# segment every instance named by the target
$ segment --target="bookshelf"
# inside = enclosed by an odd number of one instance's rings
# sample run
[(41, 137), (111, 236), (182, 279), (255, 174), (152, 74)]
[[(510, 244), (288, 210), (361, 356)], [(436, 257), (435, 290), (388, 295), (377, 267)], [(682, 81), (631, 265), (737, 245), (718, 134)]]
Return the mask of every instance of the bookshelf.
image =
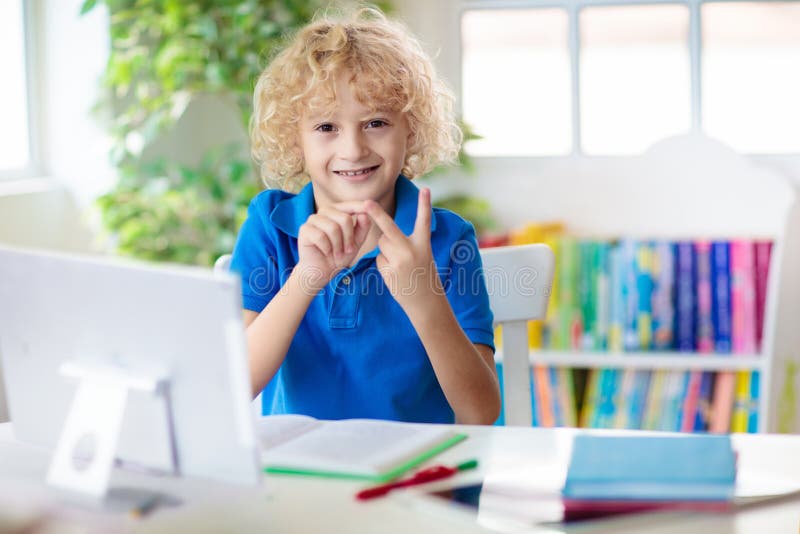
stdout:
[[(526, 208), (527, 220), (559, 220), (565, 223), (571, 235), (588, 239), (626, 238), (647, 240), (748, 239), (772, 241), (761, 350), (752, 354), (733, 354), (670, 352), (611, 352), (568, 350), (531, 350), (530, 365), (596, 369), (601, 368), (689, 371), (759, 371), (758, 432), (794, 432), (800, 429), (797, 400), (798, 377), (791, 371), (800, 361), (800, 210), (795, 189), (789, 180), (769, 168), (758, 166), (720, 143), (700, 135), (693, 134), (666, 139), (639, 157), (578, 162), (571, 173), (556, 168), (557, 179), (545, 179), (548, 169), (538, 169), (530, 185), (531, 201)], [(497, 359), (502, 361), (502, 351), (498, 351)]]

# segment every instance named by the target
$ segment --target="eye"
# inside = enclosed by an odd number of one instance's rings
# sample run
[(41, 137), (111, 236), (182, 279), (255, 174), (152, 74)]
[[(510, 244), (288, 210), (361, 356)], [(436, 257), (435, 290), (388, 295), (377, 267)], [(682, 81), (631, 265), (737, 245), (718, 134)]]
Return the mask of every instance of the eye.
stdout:
[(388, 123), (382, 119), (374, 119), (369, 121), (366, 125), (367, 128), (379, 128), (384, 126), (388, 126)]
[(333, 124), (329, 123), (323, 123), (318, 125), (314, 128), (316, 131), (328, 133), (326, 132), (334, 132), (335, 128)]

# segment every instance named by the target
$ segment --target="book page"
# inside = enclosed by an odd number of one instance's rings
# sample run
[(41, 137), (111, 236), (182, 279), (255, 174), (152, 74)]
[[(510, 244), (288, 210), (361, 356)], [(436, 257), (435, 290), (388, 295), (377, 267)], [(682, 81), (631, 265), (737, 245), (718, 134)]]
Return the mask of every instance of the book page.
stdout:
[(292, 468), (329, 471), (358, 474), (379, 474), (413, 459), (428, 449), (454, 435), (450, 428), (443, 427), (371, 420), (326, 421), (320, 426), (274, 448), (265, 452), (264, 459), (268, 465)]
[(287, 415), (272, 415), (261, 417), (256, 420), (256, 428), (258, 438), (262, 451), (270, 449), (291, 440), (313, 428), (320, 426), (322, 422), (310, 416), (286, 414)]

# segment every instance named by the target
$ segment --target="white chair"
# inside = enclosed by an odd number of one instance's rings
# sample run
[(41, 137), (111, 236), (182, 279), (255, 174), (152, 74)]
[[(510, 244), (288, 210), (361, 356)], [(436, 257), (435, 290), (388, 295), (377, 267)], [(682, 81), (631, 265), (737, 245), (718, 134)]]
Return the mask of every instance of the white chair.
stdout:
[(548, 246), (541, 244), (526, 245), (482, 249), (481, 254), (491, 308), (494, 314), (495, 325), (502, 325), (502, 356), (504, 416), (506, 425), (531, 426), (533, 422), (531, 396), (528, 321), (544, 319), (551, 290), (554, 270), (554, 254)]
[[(551, 289), (554, 269), (554, 255), (548, 246), (539, 244), (484, 249), (480, 250), (495, 325), (502, 325), (502, 353), (505, 425), (531, 426), (533, 421), (531, 398), (528, 329), (528, 321), (544, 319)], [(223, 255), (214, 263), (215, 272), (228, 271), (231, 259), (230, 255)]]

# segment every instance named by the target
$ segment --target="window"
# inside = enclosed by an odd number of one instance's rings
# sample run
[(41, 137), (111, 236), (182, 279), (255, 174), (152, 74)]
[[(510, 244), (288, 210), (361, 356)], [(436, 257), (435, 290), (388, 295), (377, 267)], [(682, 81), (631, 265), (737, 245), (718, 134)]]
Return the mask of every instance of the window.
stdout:
[(19, 176), (30, 170), (32, 161), (31, 150), (28, 105), (28, 93), (26, 67), (25, 22), (23, 7), (23, 0), (2, 0), (0, 4), (0, 70), (3, 74), (3, 81), (0, 85), (0, 157), (0, 178)]
[(466, 122), (479, 128), (483, 139), (472, 142), (469, 150), (475, 155), (532, 155), (569, 154), (572, 144), (569, 52), (567, 46), (568, 24), (567, 12), (562, 9), (469, 11), (462, 19), (463, 83), (463, 114)]
[(462, 58), (462, 102), (464, 119), (483, 139), (469, 143), (465, 149), (477, 156), (629, 155), (639, 153), (663, 137), (700, 130), (742, 152), (753, 154), (800, 154), (800, 5), (800, 1), (654, 0), (517, 0), (513, 2), (466, 0), (461, 22)]
[(586, 154), (622, 155), (642, 152), (655, 142), (667, 136), (687, 132), (690, 127), (690, 63), (688, 50), (689, 10), (685, 5), (668, 4), (652, 6), (607, 6), (586, 8), (580, 11), (580, 110), (581, 148)]
[(751, 2), (747, 3), (711, 3), (702, 5), (702, 95), (703, 127), (708, 134), (743, 152), (754, 153), (800, 153), (800, 3)]

